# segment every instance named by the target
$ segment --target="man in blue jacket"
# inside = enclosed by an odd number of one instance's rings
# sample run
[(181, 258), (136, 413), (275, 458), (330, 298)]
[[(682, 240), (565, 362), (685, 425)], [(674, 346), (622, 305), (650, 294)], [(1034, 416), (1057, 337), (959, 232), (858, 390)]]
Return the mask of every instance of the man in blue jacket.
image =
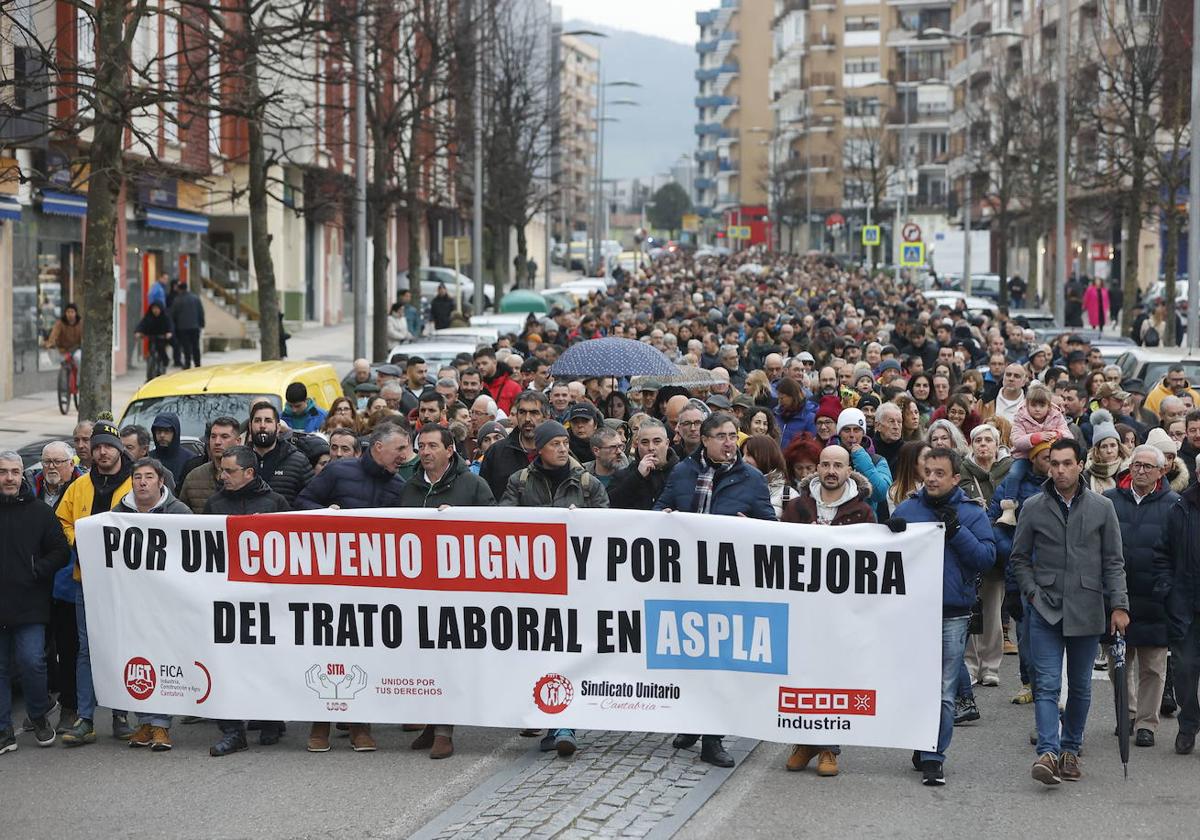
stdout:
[[(701, 445), (692, 455), (681, 460), (671, 471), (665, 487), (654, 505), (654, 510), (724, 515), (742, 515), (754, 519), (776, 520), (767, 483), (762, 473), (742, 460), (738, 447), (738, 427), (733, 417), (723, 413), (712, 413), (701, 424)], [(702, 739), (701, 760), (719, 767), (732, 767), (735, 761), (724, 748), (721, 735), (678, 734), (672, 743), (676, 749), (687, 749)]]
[(319, 431), (327, 416), (327, 412), (318, 407), (315, 402), (308, 394), (306, 386), (299, 382), (293, 382), (287, 388), (285, 394), (286, 405), (280, 415), (280, 420), (295, 431), (309, 433)]
[(941, 522), (945, 528), (945, 544), (943, 558), (942, 659), (941, 708), (937, 751), (914, 751), (912, 763), (922, 771), (924, 785), (945, 785), (943, 766), (953, 731), (956, 694), (966, 644), (971, 608), (976, 598), (977, 577), (994, 564), (996, 552), (992, 529), (981, 507), (970, 500), (958, 486), (960, 475), (960, 459), (955, 451), (937, 447), (926, 454), (924, 469), (924, 487), (913, 497), (899, 504), (892, 518), (907, 522)]

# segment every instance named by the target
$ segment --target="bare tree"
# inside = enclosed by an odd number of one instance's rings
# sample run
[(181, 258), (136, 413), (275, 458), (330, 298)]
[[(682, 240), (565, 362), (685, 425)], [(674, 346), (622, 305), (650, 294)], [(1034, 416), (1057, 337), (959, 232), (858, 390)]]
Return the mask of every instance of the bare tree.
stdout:
[[(845, 139), (842, 159), (848, 193), (850, 184), (855, 184), (853, 197), (870, 208), (870, 217), (877, 225), (882, 219), (882, 208), (888, 185), (897, 165), (897, 152), (896, 139), (888, 129), (887, 122), (878, 115), (861, 114), (853, 117)], [(871, 262), (874, 270), (877, 258), (873, 250)], [(848, 204), (851, 196), (844, 197)]]

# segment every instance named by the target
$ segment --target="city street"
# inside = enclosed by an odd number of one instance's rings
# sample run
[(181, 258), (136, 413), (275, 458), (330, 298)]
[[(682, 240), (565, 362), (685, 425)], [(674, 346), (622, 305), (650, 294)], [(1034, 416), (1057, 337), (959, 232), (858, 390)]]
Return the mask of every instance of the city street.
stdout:
[[(1005, 658), (1001, 688), (976, 688), (983, 719), (956, 729), (946, 768), (948, 785), (939, 789), (923, 788), (903, 751), (851, 747), (844, 749), (838, 779), (784, 771), (787, 745), (729, 740), (739, 764), (733, 771), (716, 770), (698, 761), (695, 752), (670, 749), (670, 736), (582, 732), (580, 752), (569, 761), (536, 752), (536, 740), (517, 737), (515, 730), (458, 728), (453, 758), (435, 762), (407, 748), (413, 735), (395, 726), (378, 727), (379, 752), (355, 755), (341, 738), (327, 755), (304, 752), (307, 723), (293, 723), (280, 745), (263, 749), (251, 738), (250, 751), (218, 760), (205, 752), (217, 733), (214, 723), (173, 727), (174, 751), (164, 754), (136, 751), (108, 737), (108, 715), (98, 713), (100, 738), (93, 747), (40, 749), (24, 734), (19, 751), (0, 757), (7, 803), (2, 836), (74, 838), (240, 838), (563, 837), (631, 836), (705, 838), (803, 836), (825, 830), (841, 836), (930, 837), (984, 832), (993, 837), (1019, 837), (1056, 825), (1070, 836), (1187, 837), (1192, 831), (1190, 787), (1180, 780), (1195, 777), (1198, 757), (1173, 754), (1175, 720), (1163, 719), (1156, 748), (1132, 748), (1129, 779), (1122, 778), (1107, 678), (1098, 672), (1082, 762), (1084, 781), (1047, 788), (1029, 778), (1031, 707), (1011, 705), (1017, 659)], [(72, 807), (48, 813), (53, 791), (70, 791)], [(738, 747), (754, 748), (743, 760)]]

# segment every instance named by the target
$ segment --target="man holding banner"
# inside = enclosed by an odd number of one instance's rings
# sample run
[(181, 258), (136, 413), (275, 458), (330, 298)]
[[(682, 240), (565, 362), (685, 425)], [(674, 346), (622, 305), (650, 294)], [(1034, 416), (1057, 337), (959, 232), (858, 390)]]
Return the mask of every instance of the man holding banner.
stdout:
[[(673, 468), (663, 492), (653, 508), (662, 511), (679, 510), (685, 512), (736, 516), (775, 521), (775, 516), (766, 479), (757, 469), (745, 463), (738, 448), (738, 426), (731, 415), (715, 413), (705, 418), (700, 428), (701, 443), (696, 451)], [(701, 760), (719, 767), (733, 767), (735, 759), (723, 748), (723, 735), (679, 733), (672, 742), (675, 749), (687, 749), (702, 740)]]
[(894, 531), (899, 524), (896, 520), (907, 522), (941, 522), (945, 530), (943, 562), (942, 652), (941, 709), (937, 748), (934, 752), (914, 751), (912, 758), (914, 768), (922, 772), (924, 786), (938, 786), (946, 784), (943, 767), (952, 736), (958, 683), (966, 645), (971, 609), (976, 599), (977, 578), (995, 563), (995, 542), (991, 526), (982, 508), (970, 500), (958, 486), (960, 477), (960, 461), (956, 451), (935, 447), (926, 454), (924, 469), (924, 487), (913, 497), (901, 503), (894, 512), (892, 524)]

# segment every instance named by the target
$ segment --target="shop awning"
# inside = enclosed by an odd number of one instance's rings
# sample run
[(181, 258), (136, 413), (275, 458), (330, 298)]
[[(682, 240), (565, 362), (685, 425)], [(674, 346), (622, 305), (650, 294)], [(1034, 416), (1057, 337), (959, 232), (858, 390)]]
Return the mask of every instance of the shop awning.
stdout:
[(205, 216), (186, 212), (155, 207), (146, 207), (144, 219), (148, 227), (188, 233), (202, 234), (207, 233), (209, 226), (209, 219)]
[(19, 221), (21, 218), (21, 207), (16, 198), (12, 196), (4, 195), (0, 195), (0, 220)]
[(49, 214), (80, 217), (86, 216), (87, 210), (87, 196), (47, 190), (43, 190), (41, 194), (42, 200), (42, 212)]

